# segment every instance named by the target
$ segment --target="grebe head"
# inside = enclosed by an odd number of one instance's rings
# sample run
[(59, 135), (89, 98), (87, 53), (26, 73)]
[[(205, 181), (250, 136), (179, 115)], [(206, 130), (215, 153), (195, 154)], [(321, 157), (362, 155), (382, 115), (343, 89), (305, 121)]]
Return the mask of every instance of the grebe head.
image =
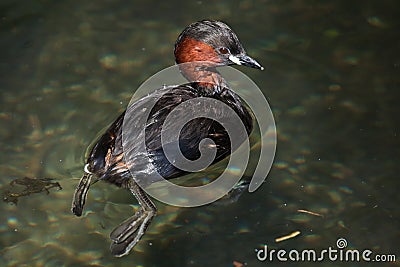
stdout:
[(263, 67), (256, 61), (247, 55), (236, 34), (223, 22), (210, 20), (203, 20), (189, 25), (179, 36), (175, 44), (174, 54), (178, 64), (182, 63), (198, 61), (206, 61), (215, 63), (215, 66), (235, 65), (242, 65), (263, 70)]

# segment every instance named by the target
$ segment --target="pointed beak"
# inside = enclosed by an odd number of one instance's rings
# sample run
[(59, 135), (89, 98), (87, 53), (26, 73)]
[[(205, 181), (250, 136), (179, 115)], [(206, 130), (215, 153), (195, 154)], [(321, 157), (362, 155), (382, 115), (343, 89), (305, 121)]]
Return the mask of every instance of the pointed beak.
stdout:
[(229, 60), (233, 63), (238, 65), (242, 65), (245, 66), (262, 70), (264, 69), (257, 61), (250, 57), (244, 54), (240, 54), (242, 55), (231, 55), (229, 56)]

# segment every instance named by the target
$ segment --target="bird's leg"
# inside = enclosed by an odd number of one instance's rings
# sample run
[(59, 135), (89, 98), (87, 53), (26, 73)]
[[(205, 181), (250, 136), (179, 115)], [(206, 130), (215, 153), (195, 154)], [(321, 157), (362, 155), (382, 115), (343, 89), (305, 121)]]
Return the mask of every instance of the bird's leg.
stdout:
[(85, 173), (81, 179), (75, 191), (72, 204), (72, 208), (71, 209), (73, 213), (77, 216), (81, 216), (87, 195), (89, 189), (92, 176), (92, 174), (87, 172), (85, 172)]
[(123, 222), (118, 226), (111, 232), (110, 237), (113, 242), (110, 247), (111, 251), (114, 256), (120, 257), (128, 254), (131, 249), (135, 246), (144, 234), (152, 219), (156, 214), (156, 207), (147, 195), (139, 186), (134, 180), (129, 180), (128, 187), (139, 203), (140, 207), (138, 211), (134, 215)]

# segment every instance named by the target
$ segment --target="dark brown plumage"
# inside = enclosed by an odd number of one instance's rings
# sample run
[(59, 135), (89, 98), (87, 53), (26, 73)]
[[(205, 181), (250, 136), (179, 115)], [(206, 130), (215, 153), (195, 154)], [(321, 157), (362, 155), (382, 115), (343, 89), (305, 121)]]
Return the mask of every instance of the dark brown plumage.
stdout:
[[(141, 116), (141, 109), (147, 102), (153, 98), (161, 96), (151, 112), (146, 124), (145, 136), (138, 135), (131, 138), (145, 138), (146, 143), (147, 155), (138, 155), (137, 160), (132, 162), (133, 166), (128, 166), (124, 159), (124, 151), (122, 145), (122, 128), (125, 112), (120, 115), (97, 141), (91, 150), (85, 168), (86, 172), (76, 190), (72, 207), (72, 211), (77, 217), (81, 215), (92, 176), (118, 186), (130, 189), (138, 200), (142, 207), (135, 215), (123, 223), (112, 232), (111, 237), (112, 241), (111, 250), (114, 256), (124, 256), (137, 243), (156, 213), (156, 209), (154, 205), (142, 189), (136, 184), (135, 179), (146, 179), (146, 172), (150, 163), (166, 180), (181, 176), (187, 173), (172, 165), (165, 156), (161, 142), (161, 131), (163, 123), (170, 112), (180, 104), (190, 99), (201, 97), (207, 97), (221, 101), (233, 109), (240, 118), (249, 135), (252, 129), (252, 116), (238, 95), (228, 88), (227, 84), (218, 72), (216, 67), (226, 65), (238, 64), (262, 69), (261, 65), (251, 58), (247, 56), (237, 37), (227, 25), (219, 21), (204, 20), (190, 25), (181, 33), (176, 42), (174, 51), (177, 64), (196, 61), (207, 62), (207, 68), (182, 67), (181, 72), (189, 80), (187, 84), (162, 88), (139, 100), (129, 107), (131, 116)], [(185, 125), (179, 137), (180, 148), (184, 156), (190, 160), (195, 160), (200, 156), (199, 145), (200, 141), (206, 138), (211, 138), (215, 143), (217, 151), (214, 163), (223, 159), (229, 155), (232, 149), (227, 132), (218, 122), (207, 118), (196, 118)], [(218, 110), (213, 111), (225, 121), (230, 121), (229, 115)], [(133, 169), (136, 173), (131, 173), (129, 169)], [(135, 139), (131, 143), (135, 146)], [(175, 121), (178, 126), (180, 121)]]

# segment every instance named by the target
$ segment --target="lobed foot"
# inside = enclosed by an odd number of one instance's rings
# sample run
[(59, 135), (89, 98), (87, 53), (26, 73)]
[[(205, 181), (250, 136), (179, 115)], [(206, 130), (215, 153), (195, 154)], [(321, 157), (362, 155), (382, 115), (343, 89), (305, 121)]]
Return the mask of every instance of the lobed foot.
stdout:
[(113, 241), (110, 247), (111, 252), (114, 256), (119, 257), (123, 256), (128, 254), (133, 247), (137, 244), (143, 235), (146, 231), (153, 218), (156, 214), (156, 208), (155, 206), (145, 192), (133, 181), (128, 184), (129, 189), (132, 193), (137, 199), (141, 207), (134, 215), (123, 222), (112, 231), (109, 238)]
[(81, 179), (75, 191), (73, 199), (71, 211), (77, 216), (81, 216), (83, 211), (83, 207), (84, 207), (91, 181), (92, 175), (91, 173), (85, 173)]

